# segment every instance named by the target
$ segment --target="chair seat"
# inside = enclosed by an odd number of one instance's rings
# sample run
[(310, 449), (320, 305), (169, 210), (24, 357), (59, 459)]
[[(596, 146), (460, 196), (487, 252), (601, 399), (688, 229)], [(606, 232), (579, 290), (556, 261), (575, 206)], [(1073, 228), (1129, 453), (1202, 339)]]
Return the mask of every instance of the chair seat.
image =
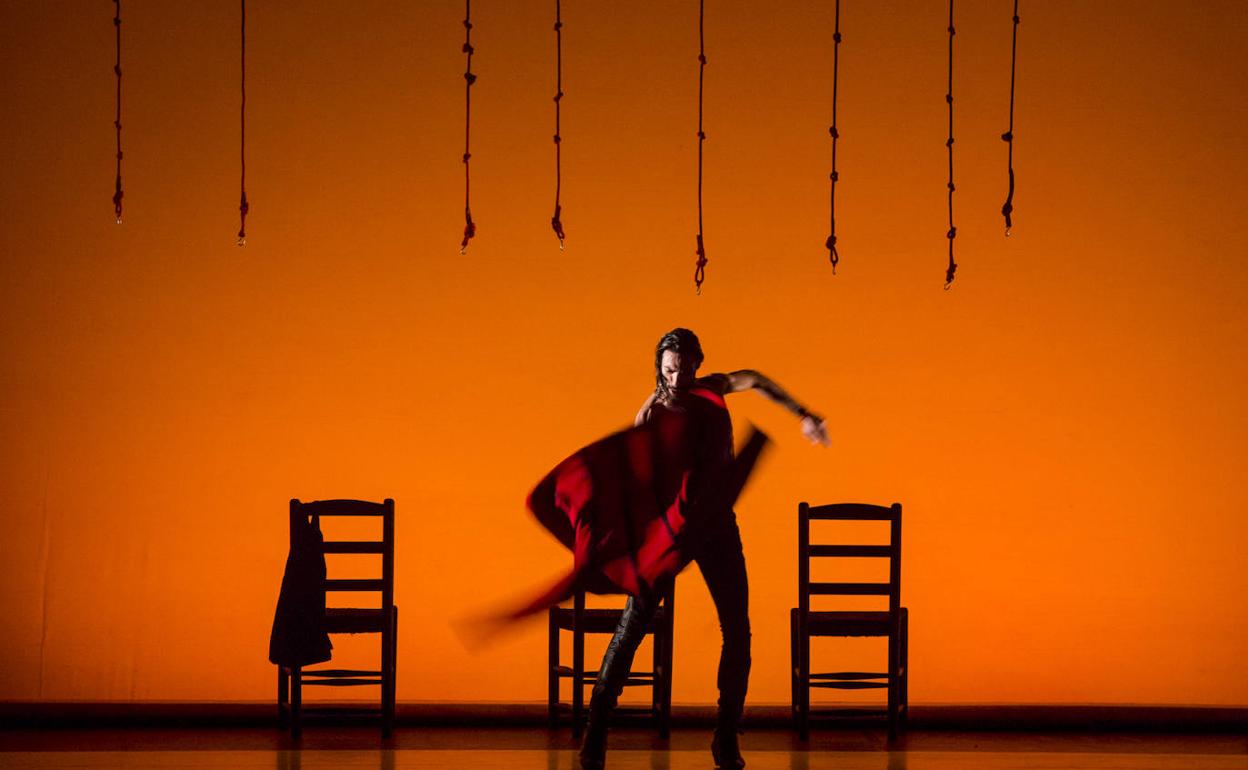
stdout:
[(386, 627), (385, 612), (380, 608), (327, 608), (325, 617), (326, 621), (326, 630), (330, 633), (378, 633), (384, 631)]
[[(609, 609), (584, 609), (582, 616), (582, 627), (586, 633), (614, 633), (623, 613), (621, 609)], [(574, 610), (570, 608), (554, 607), (551, 612), (555, 620), (556, 627), (563, 630), (573, 630), (574, 617)], [(653, 622), (655, 626), (666, 617), (666, 606), (660, 606), (655, 613)]]
[[(809, 634), (813, 636), (889, 636), (889, 613), (885, 611), (812, 611), (808, 613)], [(904, 617), (907, 613), (907, 609), (903, 607), (899, 611)], [(795, 617), (800, 611), (794, 607), (791, 612)]]

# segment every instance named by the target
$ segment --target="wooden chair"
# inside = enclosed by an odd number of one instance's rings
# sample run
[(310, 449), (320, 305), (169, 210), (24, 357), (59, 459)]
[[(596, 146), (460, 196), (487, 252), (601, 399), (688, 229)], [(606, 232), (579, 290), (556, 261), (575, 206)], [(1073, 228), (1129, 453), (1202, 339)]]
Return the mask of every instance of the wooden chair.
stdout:
[[(552, 728), (558, 728), (562, 712), (570, 710), (573, 735), (579, 740), (587, 714), (585, 691), (596, 683), (598, 670), (585, 667), (585, 634), (614, 634), (624, 609), (586, 609), (584, 592), (579, 592), (573, 598), (572, 607), (555, 606), (549, 609), (548, 698), (549, 723)], [(652, 688), (651, 708), (616, 707), (612, 718), (650, 717), (663, 739), (670, 735), (672, 653), (673, 649), (674, 586), (663, 596), (647, 634), (653, 636), (653, 662), (651, 671), (630, 671), (624, 686), (648, 686)], [(572, 665), (562, 665), (560, 651), (560, 633), (566, 630), (572, 634)], [(560, 701), (560, 681), (565, 678), (572, 679), (571, 708)]]
[[(390, 735), (394, 720), (396, 681), (398, 608), (394, 603), (394, 500), (388, 499), (381, 503), (352, 500), (327, 500), (303, 503), (293, 498), (290, 503), (292, 534), (296, 525), (312, 517), (381, 517), (382, 535), (381, 540), (325, 540), (324, 554), (380, 554), (380, 577), (365, 579), (325, 579), (326, 592), (374, 592), (380, 594), (378, 607), (326, 607), (326, 630), (331, 634), (377, 633), (380, 638), (380, 670), (365, 670), (334, 668), (315, 669), (278, 666), (278, 711), (282, 724), (289, 724), (293, 736), (300, 735), (304, 715), (339, 716), (380, 715), (383, 736)], [(305, 709), (302, 699), (303, 686), (380, 686), (380, 705), (379, 709), (329, 708)]]
[[(840, 504), (811, 506), (804, 502), (799, 504), (799, 606), (790, 611), (792, 679), (792, 706), (795, 727), (803, 741), (808, 738), (811, 714), (810, 693), (811, 687), (845, 689), (886, 688), (889, 737), (894, 739), (908, 716), (908, 611), (900, 603), (902, 505), (896, 503), (889, 507), (861, 504)], [(887, 671), (882, 672), (845, 672), (811, 673), (810, 637), (888, 637)], [(811, 582), (811, 560), (818, 558), (887, 558), (889, 565), (889, 579), (883, 583)], [(880, 521), (889, 523), (889, 544), (884, 545), (811, 544), (810, 539), (811, 520)], [(888, 609), (876, 611), (811, 610), (811, 595), (848, 596), (888, 596)], [(822, 710), (815, 716), (877, 716), (879, 711), (840, 708), (835, 710)]]

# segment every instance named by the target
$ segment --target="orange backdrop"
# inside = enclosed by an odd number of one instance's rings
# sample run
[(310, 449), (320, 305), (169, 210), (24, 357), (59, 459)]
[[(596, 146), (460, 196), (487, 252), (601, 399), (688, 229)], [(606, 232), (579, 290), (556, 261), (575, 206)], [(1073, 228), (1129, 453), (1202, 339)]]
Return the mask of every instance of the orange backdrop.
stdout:
[[(1011, 3), (959, 2), (955, 53), (957, 281), (945, 292), (945, 3), (846, 2), (842, 15), (838, 219), (842, 265), (834, 278), (826, 262), (832, 3), (709, 0), (707, 15), (705, 230), (710, 263), (702, 296), (694, 295), (697, 3), (564, 3), (564, 214), (569, 246), (561, 253), (548, 225), (553, 203), (554, 3), (474, 2), (473, 211), (480, 233), (462, 257), (463, 7), (459, 2), (250, 3), (248, 23), (248, 245), (237, 249), (239, 55), (236, 3), (126, 1), (123, 10), (125, 224), (113, 224), (113, 7), (87, 2), (6, 3), (0, 35), (2, 180), (0, 580), (0, 700), (262, 700), (275, 679), (264, 654), (286, 547), (286, 500), (337, 497), (397, 499), (401, 700), (536, 702), (544, 697), (545, 624), (533, 621), (476, 655), (462, 646), (452, 622), (523, 597), (567, 567), (567, 555), (523, 510), (529, 485), (571, 449), (629, 422), (652, 385), (652, 346), (667, 328), (689, 325), (703, 337), (707, 371), (756, 367), (828, 417), (832, 448), (806, 446), (793, 419), (754, 393), (731, 398), (735, 419), (758, 422), (778, 444), (738, 507), (751, 577), (755, 648), (751, 703), (787, 701), (787, 610), (795, 600), (796, 503), (853, 500), (906, 505), (904, 600), (911, 610), (913, 702), (1248, 704), (1244, 490), (1248, 159), (1248, 12), (1242, 2), (1023, 3), (1017, 88), (1015, 235), (1003, 238)], [(679, 584), (675, 700), (712, 702), (718, 637), (713, 610), (694, 568)]]

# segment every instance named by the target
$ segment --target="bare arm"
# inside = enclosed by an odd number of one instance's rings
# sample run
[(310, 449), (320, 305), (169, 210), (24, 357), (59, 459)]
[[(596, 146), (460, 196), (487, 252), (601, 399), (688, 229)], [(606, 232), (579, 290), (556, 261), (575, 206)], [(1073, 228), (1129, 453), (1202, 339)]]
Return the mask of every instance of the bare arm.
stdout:
[(802, 432), (810, 441), (826, 446), (829, 442), (823, 418), (802, 405), (778, 384), (758, 371), (746, 369), (723, 374), (714, 374), (702, 379), (709, 386), (724, 394), (756, 389), (772, 401), (784, 407), (802, 420)]

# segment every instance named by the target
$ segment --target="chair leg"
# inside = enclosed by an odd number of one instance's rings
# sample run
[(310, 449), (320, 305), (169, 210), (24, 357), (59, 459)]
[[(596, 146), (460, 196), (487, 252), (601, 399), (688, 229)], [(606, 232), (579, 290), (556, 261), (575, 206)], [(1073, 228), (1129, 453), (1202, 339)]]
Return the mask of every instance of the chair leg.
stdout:
[(584, 648), (585, 642), (584, 633), (579, 616), (573, 624), (572, 689), (572, 724), (574, 738), (579, 740), (582, 734), (584, 711), (584, 687), (585, 683), (584, 670)]
[(890, 741), (896, 740), (898, 733), (898, 715), (900, 704), (900, 619), (898, 616), (895, 626), (891, 628), (888, 639), (887, 698), (888, 737)]
[(901, 723), (903, 730), (908, 722), (909, 711), (908, 706), (908, 676), (909, 672), (908, 659), (908, 611), (903, 608), (901, 618), (901, 636), (900, 640), (901, 674), (900, 681)]
[(284, 666), (278, 665), (277, 670), (278, 679), (277, 686), (277, 709), (278, 723), (283, 729), (287, 726), (288, 720), (289, 688), (288, 674)]
[(301, 735), (302, 721), (302, 673), (300, 667), (291, 667), (290, 672), (291, 704), (291, 735), (296, 738)]
[(395, 608), (394, 623), (394, 634), (391, 652), (391, 681), (390, 704), (390, 720), (392, 727), (394, 723), (397, 697), (397, 673), (398, 627), (399, 623), (398, 610), (399, 609)]
[(664, 676), (662, 661), (663, 657), (662, 649), (663, 643), (663, 636), (661, 624), (652, 631), (652, 656), (651, 717), (661, 733), (662, 727), (660, 721), (662, 693), (662, 683)]
[(670, 738), (672, 690), (673, 684), (674, 628), (674, 605), (670, 602), (665, 612), (664, 624), (663, 665), (664, 677), (663, 688), (661, 726), (661, 737), (665, 739)]
[(791, 718), (794, 730), (799, 729), (799, 689), (798, 680), (799, 676), (798, 627), (798, 619), (797, 614), (798, 610), (792, 609), (790, 613), (790, 669), (791, 691)]
[(664, 607), (664, 616), (653, 630), (654, 674), (653, 709), (660, 737), (665, 740), (670, 737), (670, 697), (672, 680), (670, 664), (672, 657), (672, 619), (668, 608)]
[(548, 612), (548, 668), (547, 672), (548, 684), (548, 720), (550, 729), (558, 728), (559, 678), (558, 674), (560, 641), (557, 617), (558, 607), (551, 607)]
[(380, 693), (381, 731), (384, 738), (388, 734), (386, 715), (386, 709), (389, 692), (389, 675), (392, 617), (387, 620), (381, 634), (380, 676), (381, 680)]
[(799, 726), (799, 738), (805, 742), (809, 737), (810, 699), (810, 642), (809, 629), (798, 617), (799, 633), (799, 685), (800, 703)]
[(388, 626), (383, 633), (382, 648), (382, 733), (383, 737), (389, 737), (393, 729), (396, 694), (398, 608), (393, 606)]

